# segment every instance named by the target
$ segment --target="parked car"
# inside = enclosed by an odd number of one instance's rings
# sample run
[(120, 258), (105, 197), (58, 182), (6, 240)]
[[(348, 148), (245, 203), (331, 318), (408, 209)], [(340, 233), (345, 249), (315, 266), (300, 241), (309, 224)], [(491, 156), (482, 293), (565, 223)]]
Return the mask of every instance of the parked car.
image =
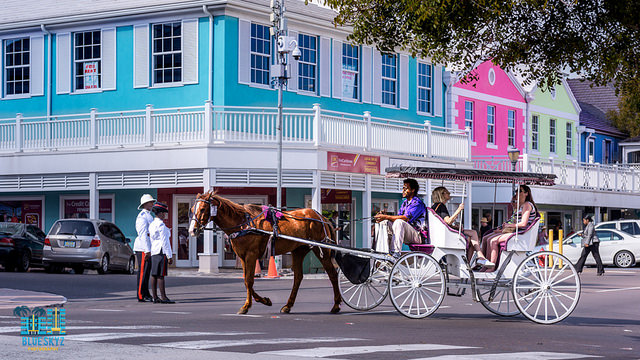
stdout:
[(60, 272), (67, 266), (73, 268), (75, 273), (82, 274), (85, 268), (97, 269), (98, 273), (104, 274), (111, 270), (122, 270), (130, 274), (134, 274), (135, 262), (134, 254), (129, 244), (130, 242), (115, 224), (101, 220), (79, 219), (62, 219), (55, 222), (44, 241), (43, 260), (49, 272)]
[[(600, 241), (599, 252), (604, 265), (614, 265), (618, 267), (625, 268), (634, 266), (636, 259), (640, 258), (640, 238), (631, 235), (627, 233), (616, 230), (608, 229), (596, 229), (596, 235)], [(582, 237), (582, 232), (578, 232), (565, 239), (563, 243), (563, 254), (575, 265), (579, 259), (582, 251), (581, 241)], [(584, 265), (595, 265), (595, 261), (591, 255), (589, 255)], [(559, 252), (558, 241), (554, 241), (553, 248), (554, 251)], [(548, 245), (544, 245), (543, 249), (548, 251)]]
[(44, 232), (36, 226), (27, 224), (7, 222), (0, 222), (0, 262), (7, 271), (12, 271), (16, 269), (21, 272), (27, 272), (31, 266), (42, 266), (43, 249), (45, 236)]
[(621, 231), (635, 236), (640, 237), (640, 220), (619, 220), (615, 221), (611, 221), (598, 223), (595, 227), (597, 229), (613, 229)]

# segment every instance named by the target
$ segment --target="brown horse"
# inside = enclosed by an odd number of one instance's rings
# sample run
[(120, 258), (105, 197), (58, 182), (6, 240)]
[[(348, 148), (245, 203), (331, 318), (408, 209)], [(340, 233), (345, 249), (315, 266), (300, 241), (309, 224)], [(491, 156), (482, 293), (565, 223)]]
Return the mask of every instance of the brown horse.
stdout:
[[(274, 229), (266, 219), (261, 206), (255, 205), (239, 205), (210, 191), (203, 194), (198, 194), (196, 201), (192, 209), (193, 216), (190, 222), (189, 232), (192, 236), (201, 231), (211, 220), (228, 235), (238, 232), (251, 226), (270, 232)], [(293, 287), (287, 303), (281, 309), (281, 313), (289, 313), (294, 304), (300, 284), (303, 278), (302, 268), (303, 260), (308, 252), (312, 250), (323, 266), (332, 284), (334, 293), (334, 304), (330, 313), (336, 313), (340, 311), (341, 297), (338, 286), (338, 275), (331, 259), (331, 249), (321, 249), (293, 241), (277, 238), (275, 242), (275, 255), (291, 252), (293, 261), (292, 268), (294, 275)], [(265, 252), (269, 239), (268, 235), (249, 233), (230, 239), (236, 255), (240, 258), (242, 264), (247, 295), (245, 303), (237, 313), (246, 314), (252, 304), (252, 296), (256, 301), (269, 306), (273, 305), (269, 298), (259, 296), (254, 289), (254, 274), (256, 262)], [(329, 222), (321, 215), (309, 208), (283, 212), (284, 216), (278, 221), (279, 234), (310, 240), (322, 241), (328, 238), (335, 243), (335, 231)], [(254, 219), (251, 225), (247, 224), (248, 219)]]

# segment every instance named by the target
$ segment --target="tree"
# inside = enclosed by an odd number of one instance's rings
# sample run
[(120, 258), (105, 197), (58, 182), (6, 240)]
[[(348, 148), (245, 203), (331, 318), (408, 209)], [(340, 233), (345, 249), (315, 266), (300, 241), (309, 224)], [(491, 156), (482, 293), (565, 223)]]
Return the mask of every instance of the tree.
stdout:
[(621, 84), (640, 78), (640, 3), (636, 1), (595, 0), (361, 0), (323, 0), (325, 4), (338, 12), (334, 21), (337, 26), (349, 26), (353, 29), (349, 39), (355, 43), (375, 45), (381, 52), (391, 53), (399, 49), (462, 70), (463, 74), (470, 73), (478, 62), (490, 60), (504, 69), (521, 75), (527, 83), (535, 81), (543, 88), (558, 82), (564, 72), (573, 72), (598, 84), (615, 83), (618, 89)]
[(629, 133), (630, 137), (640, 136), (640, 80), (636, 79), (633, 81), (628, 81), (624, 83), (619, 92), (618, 111), (610, 111), (607, 115), (611, 120), (614, 126), (625, 132)]

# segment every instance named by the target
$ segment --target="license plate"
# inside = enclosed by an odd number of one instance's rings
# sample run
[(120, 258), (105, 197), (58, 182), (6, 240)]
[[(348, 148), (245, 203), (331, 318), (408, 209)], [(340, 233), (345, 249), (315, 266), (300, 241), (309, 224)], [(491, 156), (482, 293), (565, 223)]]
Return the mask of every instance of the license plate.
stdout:
[(64, 247), (70, 247), (75, 248), (76, 246), (76, 242), (74, 241), (64, 241), (63, 246)]

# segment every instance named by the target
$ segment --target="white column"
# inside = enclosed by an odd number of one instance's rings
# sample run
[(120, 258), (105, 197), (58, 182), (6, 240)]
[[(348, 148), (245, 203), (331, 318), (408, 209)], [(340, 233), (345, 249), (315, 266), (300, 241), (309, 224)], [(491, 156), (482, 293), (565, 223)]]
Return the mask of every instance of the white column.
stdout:
[(472, 227), (472, 184), (473, 183), (469, 182), (466, 185), (467, 187), (465, 203), (464, 218), (464, 228), (467, 229), (471, 229)]
[[(213, 253), (214, 245), (214, 231), (210, 230), (205, 230), (203, 234), (203, 252), (198, 254), (199, 258), (199, 272), (206, 273), (219, 273), (219, 259), (222, 257), (217, 253)], [(214, 170), (206, 167), (203, 171), (203, 186), (205, 192), (213, 187), (215, 180), (214, 176), (215, 174)], [(213, 223), (206, 224), (206, 228), (213, 228)], [(222, 249), (217, 249), (219, 253)]]
[(425, 201), (426, 206), (431, 206), (432, 204), (432, 196), (431, 192), (432, 184), (432, 179), (426, 179), (426, 183), (425, 194), (426, 194), (425, 198), (426, 202)]
[(595, 209), (594, 220), (596, 224), (600, 223), (602, 221), (601, 218), (601, 208), (600, 206), (596, 206)]
[(89, 203), (90, 211), (89, 215), (90, 219), (99, 219), (99, 192), (97, 188), (97, 173), (89, 173)]
[(96, 108), (92, 108), (90, 114), (90, 141), (91, 143), (90, 148), (93, 149), (97, 148), (98, 138), (97, 133), (97, 129), (96, 118), (97, 110)]
[(363, 238), (362, 247), (366, 249), (371, 247), (371, 219), (368, 218), (371, 216), (372, 203), (371, 188), (371, 174), (365, 174), (365, 189), (362, 195), (362, 218), (364, 219), (362, 223)]
[(314, 186), (312, 189), (312, 208), (317, 211), (321, 213), (322, 212), (321, 199), (321, 174), (320, 170), (315, 172)]

